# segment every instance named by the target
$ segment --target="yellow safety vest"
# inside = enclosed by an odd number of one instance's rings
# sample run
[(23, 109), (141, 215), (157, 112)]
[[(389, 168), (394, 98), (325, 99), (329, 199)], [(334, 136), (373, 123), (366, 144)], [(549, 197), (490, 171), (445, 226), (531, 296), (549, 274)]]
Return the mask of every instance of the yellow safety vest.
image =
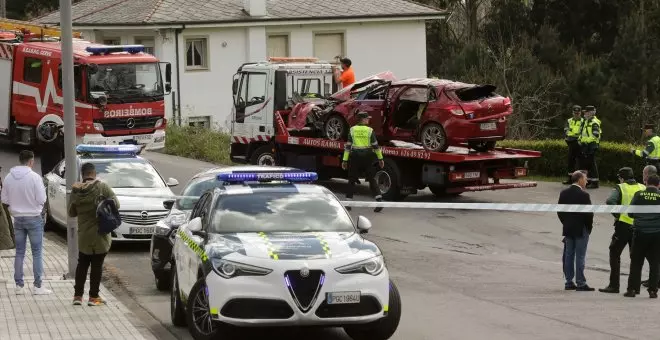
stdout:
[(345, 146), (345, 150), (342, 159), (347, 162), (351, 151), (365, 149), (373, 149), (378, 159), (381, 160), (383, 159), (382, 152), (379, 148), (377, 142), (374, 146), (371, 141), (372, 139), (373, 129), (366, 125), (356, 125), (350, 128), (349, 134), (351, 138), (349, 139), (353, 142), (347, 142)]
[[(585, 124), (582, 129), (581, 135), (579, 141), (584, 144), (593, 143), (599, 143), (602, 135), (601, 121), (594, 116), (591, 120), (585, 120), (584, 122)], [(597, 137), (593, 135), (593, 125), (594, 123), (598, 125), (599, 131), (599, 136)]]
[(566, 130), (566, 136), (569, 137), (578, 137), (580, 136), (580, 132), (584, 119), (582, 118), (577, 119), (571, 118), (570, 118), (566, 121), (568, 121), (568, 126), (569, 128), (567, 132)]
[(654, 150), (648, 156), (649, 159), (657, 160), (660, 159), (660, 136), (654, 136), (648, 141), (654, 144)]
[[(645, 190), (647, 188), (642, 184), (637, 183), (633, 184), (622, 183), (618, 185), (621, 191), (621, 205), (629, 205), (635, 193), (639, 191)], [(622, 212), (619, 217), (619, 221), (626, 223), (633, 226), (634, 219)]]

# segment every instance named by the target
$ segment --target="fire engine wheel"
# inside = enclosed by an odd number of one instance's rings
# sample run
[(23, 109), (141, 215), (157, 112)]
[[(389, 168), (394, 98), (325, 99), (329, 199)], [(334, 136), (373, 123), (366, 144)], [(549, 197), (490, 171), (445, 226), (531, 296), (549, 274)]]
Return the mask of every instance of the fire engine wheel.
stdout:
[(375, 165), (373, 171), (373, 175), (377, 189), (386, 201), (399, 201), (406, 197), (401, 194), (401, 175), (397, 164), (389, 159), (384, 159), (385, 165), (382, 169)]
[(348, 124), (344, 118), (339, 115), (335, 114), (329, 117), (326, 121), (324, 125), (324, 131), (325, 137), (333, 141), (343, 141), (347, 140), (349, 129)]
[(263, 145), (255, 150), (250, 158), (250, 164), (254, 165), (265, 166), (273, 166), (277, 165), (276, 160), (275, 154), (271, 145)]
[(468, 142), (468, 147), (477, 151), (478, 152), (486, 152), (494, 149), (496, 145), (496, 141), (489, 141), (487, 142)]
[(440, 124), (434, 123), (429, 123), (424, 126), (421, 131), (420, 136), (420, 140), (424, 149), (433, 152), (442, 152), (446, 151), (449, 146), (444, 128)]

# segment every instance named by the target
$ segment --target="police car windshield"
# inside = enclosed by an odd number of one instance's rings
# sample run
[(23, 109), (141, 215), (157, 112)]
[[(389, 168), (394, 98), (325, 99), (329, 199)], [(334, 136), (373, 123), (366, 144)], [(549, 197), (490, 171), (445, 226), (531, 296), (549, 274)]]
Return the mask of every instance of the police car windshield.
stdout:
[[(125, 159), (97, 160), (93, 161), (96, 168), (98, 178), (106, 183), (113, 188), (163, 188), (167, 187), (162, 178), (150, 164), (144, 160), (135, 158), (133, 159)], [(82, 160), (83, 163), (90, 160)]]
[[(192, 180), (184, 190), (181, 196), (196, 196), (198, 197), (208, 190), (221, 186), (222, 182), (218, 181), (216, 177), (204, 177)], [(177, 209), (182, 210), (192, 210), (194, 206), (198, 199), (194, 198), (182, 198), (177, 200)]]
[(226, 196), (217, 202), (212, 220), (211, 231), (217, 233), (266, 232), (351, 232), (355, 231), (350, 217), (336, 198), (327, 194), (317, 193), (265, 192), (259, 193)]

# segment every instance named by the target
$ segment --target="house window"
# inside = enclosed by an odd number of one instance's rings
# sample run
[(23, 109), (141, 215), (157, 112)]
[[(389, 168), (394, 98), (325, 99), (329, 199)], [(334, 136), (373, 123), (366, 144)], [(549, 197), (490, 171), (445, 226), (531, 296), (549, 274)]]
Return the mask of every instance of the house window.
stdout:
[(199, 116), (197, 117), (189, 117), (188, 120), (188, 124), (190, 127), (205, 128), (207, 129), (210, 128), (210, 116)]
[(268, 57), (289, 57), (289, 39), (288, 35), (272, 35), (268, 37), (267, 45), (268, 51)]
[(103, 40), (103, 44), (106, 45), (121, 45), (121, 40), (118, 38), (106, 38)]
[(27, 82), (36, 83), (41, 83), (43, 74), (43, 63), (41, 59), (28, 57), (24, 59), (24, 67), (23, 80)]
[(344, 46), (344, 33), (317, 33), (314, 37), (314, 56), (318, 58), (323, 61), (327, 61), (331, 62), (335, 60), (335, 57), (345, 55)]
[(208, 40), (205, 38), (191, 38), (186, 40), (186, 68), (191, 69), (204, 69), (208, 68), (208, 53)]
[(153, 38), (136, 38), (135, 40), (135, 44), (144, 46), (144, 52), (148, 54), (155, 55), (155, 43)]

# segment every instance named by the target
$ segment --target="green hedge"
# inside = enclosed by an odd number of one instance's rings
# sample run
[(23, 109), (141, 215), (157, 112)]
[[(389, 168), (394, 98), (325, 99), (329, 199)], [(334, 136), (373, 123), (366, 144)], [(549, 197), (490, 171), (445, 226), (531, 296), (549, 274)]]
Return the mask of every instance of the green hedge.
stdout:
[[(541, 151), (542, 157), (538, 159), (529, 160), (530, 175), (535, 175), (555, 177), (565, 177), (567, 172), (566, 168), (568, 148), (564, 140), (507, 140), (498, 142), (498, 146), (503, 147)], [(642, 170), (645, 165), (645, 161), (640, 158), (633, 155), (630, 151), (631, 148), (639, 149), (643, 146), (621, 143), (605, 142), (601, 142), (600, 148), (597, 153), (596, 158), (601, 180), (610, 181), (616, 181), (618, 169), (625, 166), (632, 167), (636, 175), (641, 181)]]
[(230, 155), (230, 135), (209, 129), (197, 127), (185, 127), (169, 125), (166, 132), (166, 143), (164, 152), (168, 154), (205, 161), (218, 164), (231, 164)]

